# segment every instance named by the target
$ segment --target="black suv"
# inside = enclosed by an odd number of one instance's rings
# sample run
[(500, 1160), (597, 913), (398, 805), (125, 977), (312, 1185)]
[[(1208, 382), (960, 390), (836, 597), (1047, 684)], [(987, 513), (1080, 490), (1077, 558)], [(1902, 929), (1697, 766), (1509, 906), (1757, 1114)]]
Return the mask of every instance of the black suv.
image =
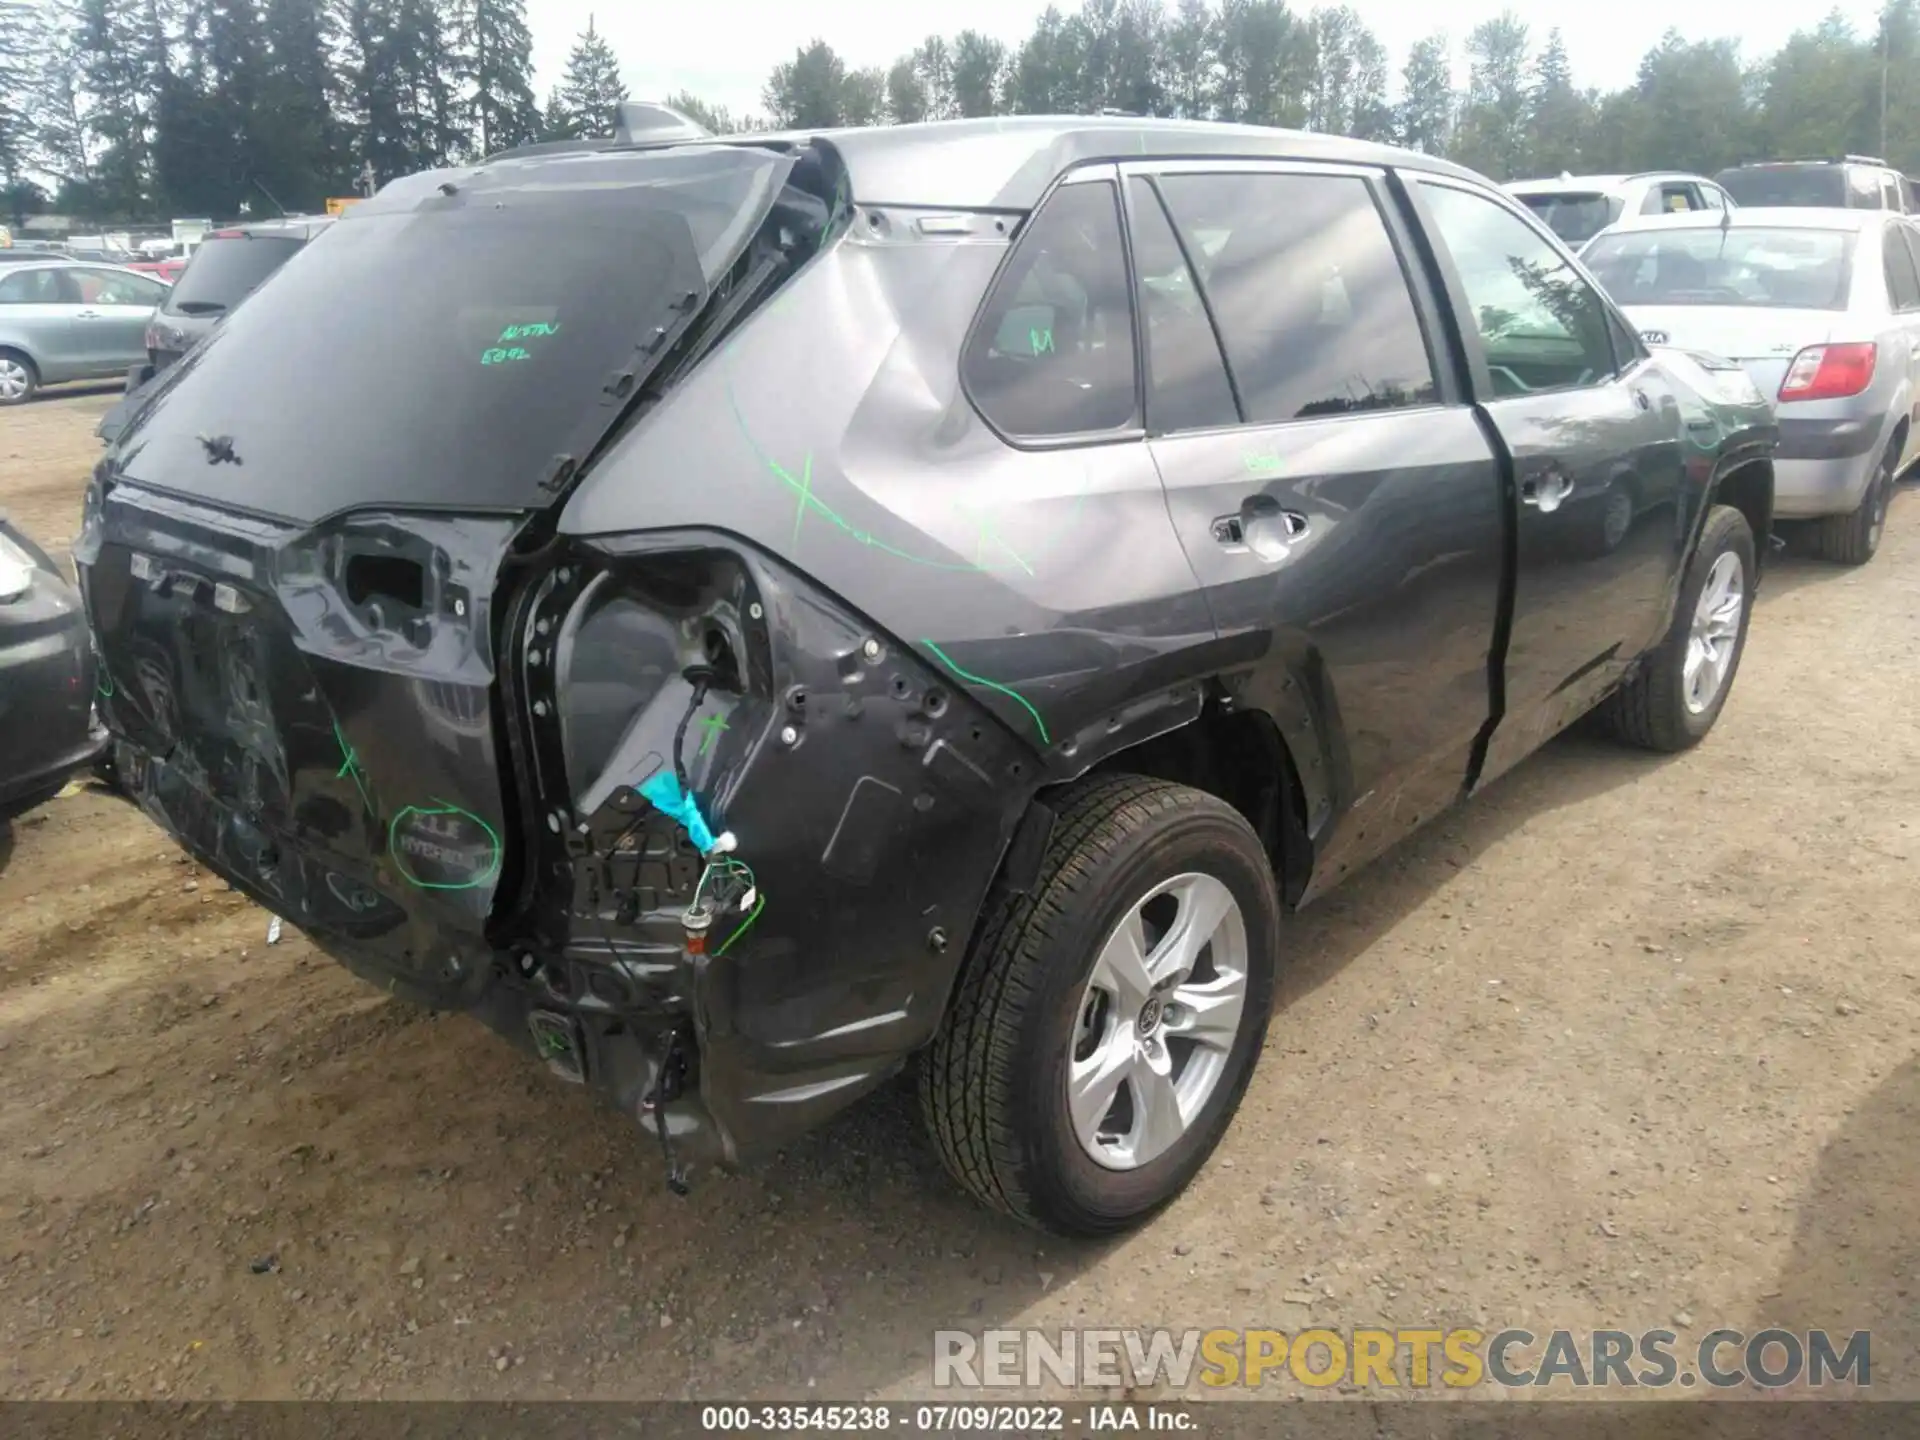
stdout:
[(1876, 209), (1907, 213), (1913, 209), (1911, 185), (1901, 173), (1877, 157), (1850, 155), (1830, 158), (1749, 163), (1719, 172), (1713, 179), (1743, 207), (1802, 207)]
[(1707, 734), (1733, 685), (1770, 518), (1774, 419), (1737, 365), (1644, 346), (1553, 235), (1496, 187), (1438, 159), (1321, 135), (1163, 120), (1027, 118), (665, 143), (588, 142), (395, 181), (322, 235), (157, 386), (90, 485), (78, 554), (126, 785), (191, 852), (383, 989), (477, 1015), (635, 1118), (663, 1148), (676, 1187), (688, 1162), (764, 1154), (916, 1062), (928, 1127), (957, 1179), (988, 1204), (1054, 1230), (1099, 1234), (1132, 1225), (1182, 1189), (1225, 1131), (1262, 1049), (1288, 915), (1596, 705), (1630, 742), (1675, 751)]

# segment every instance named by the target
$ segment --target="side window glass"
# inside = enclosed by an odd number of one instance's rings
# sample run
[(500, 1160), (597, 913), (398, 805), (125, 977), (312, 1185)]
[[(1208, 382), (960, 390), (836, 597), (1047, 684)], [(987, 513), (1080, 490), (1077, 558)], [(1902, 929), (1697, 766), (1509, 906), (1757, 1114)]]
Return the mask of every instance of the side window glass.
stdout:
[(1920, 273), (1916, 273), (1914, 256), (1904, 238), (1910, 227), (1897, 223), (1886, 226), (1883, 242), (1883, 260), (1890, 307), (1896, 311), (1909, 311), (1920, 307)]
[(1881, 204), (1877, 182), (1871, 173), (1850, 166), (1846, 170), (1848, 194), (1848, 208), (1879, 209)]
[(1358, 176), (1269, 173), (1163, 176), (1158, 183), (1169, 213), (1198, 268), (1208, 304), (1220, 329), (1239, 397), (1249, 422), (1268, 422), (1435, 403), (1436, 391), (1431, 360), (1406, 277), (1368, 185)]
[(1044, 438), (1133, 427), (1139, 423), (1129, 282), (1124, 259), (1116, 187), (1109, 181), (1069, 184), (1058, 189), (1035, 216), (991, 292), (962, 357), (962, 376), (969, 394), (986, 418), (1006, 435), (1023, 438)]
[(1154, 433), (1232, 425), (1240, 418), (1216, 335), (1197, 284), (1151, 182), (1141, 178), (1130, 180), (1133, 248), (1147, 360), (1147, 424)]
[(138, 275), (102, 270), (79, 270), (74, 273), (82, 303), (104, 305), (149, 305), (158, 303), (163, 287)]
[(1916, 274), (1920, 276), (1920, 228), (1912, 224), (1905, 224), (1900, 227), (1902, 239), (1915, 265)]
[(1459, 272), (1486, 355), (1496, 397), (1596, 384), (1615, 372), (1606, 307), (1592, 287), (1538, 233), (1498, 203), (1474, 193), (1421, 180), (1421, 187), (1436, 227)]
[(71, 297), (64, 292), (61, 280), (63, 271), (49, 269), (35, 269), (13, 273), (0, 282), (0, 304), (54, 304), (70, 302)]
[(1704, 209), (1718, 213), (1726, 208), (1722, 193), (1716, 186), (1702, 186), (1701, 191)]

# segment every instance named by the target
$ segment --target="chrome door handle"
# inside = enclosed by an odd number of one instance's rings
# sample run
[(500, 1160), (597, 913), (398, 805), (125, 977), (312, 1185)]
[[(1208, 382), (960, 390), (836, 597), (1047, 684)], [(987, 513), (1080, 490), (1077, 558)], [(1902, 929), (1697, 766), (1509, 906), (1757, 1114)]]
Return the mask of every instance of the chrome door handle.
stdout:
[(1528, 478), (1521, 487), (1521, 496), (1523, 503), (1534, 506), (1544, 513), (1552, 513), (1572, 493), (1574, 486), (1572, 479), (1563, 471), (1555, 467)]

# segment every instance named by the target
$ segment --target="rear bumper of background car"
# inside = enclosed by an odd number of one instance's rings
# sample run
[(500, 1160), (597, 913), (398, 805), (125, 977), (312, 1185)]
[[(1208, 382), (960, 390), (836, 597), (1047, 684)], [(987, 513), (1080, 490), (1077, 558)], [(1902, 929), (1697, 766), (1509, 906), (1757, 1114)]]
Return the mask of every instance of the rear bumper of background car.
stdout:
[(1775, 460), (1775, 513), (1781, 519), (1808, 518), (1849, 513), (1859, 506), (1878, 463), (1888, 416), (1884, 412), (1807, 419), (1784, 413), (1779, 420), (1780, 441)]

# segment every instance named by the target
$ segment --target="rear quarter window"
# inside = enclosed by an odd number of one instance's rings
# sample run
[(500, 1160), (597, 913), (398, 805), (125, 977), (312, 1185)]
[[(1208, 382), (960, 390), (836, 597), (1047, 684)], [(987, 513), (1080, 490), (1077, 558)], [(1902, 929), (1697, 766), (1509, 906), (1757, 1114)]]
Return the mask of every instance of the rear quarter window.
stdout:
[(1063, 185), (1038, 210), (990, 292), (962, 358), (962, 378), (969, 396), (985, 418), (1006, 437), (1041, 439), (1130, 428), (1139, 425), (1132, 310), (1115, 185), (1105, 180)]

